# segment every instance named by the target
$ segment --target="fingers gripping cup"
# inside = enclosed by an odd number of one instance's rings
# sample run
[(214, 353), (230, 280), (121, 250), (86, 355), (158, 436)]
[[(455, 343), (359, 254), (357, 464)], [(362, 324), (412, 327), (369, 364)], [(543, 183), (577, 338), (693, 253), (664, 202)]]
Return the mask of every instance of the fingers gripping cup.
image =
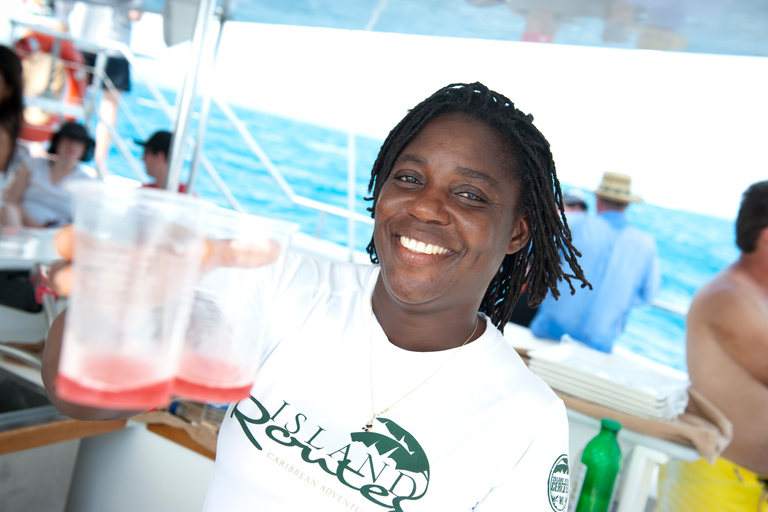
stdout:
[(58, 395), (65, 400), (88, 406), (119, 409), (141, 409), (161, 405), (170, 399), (171, 386), (186, 331), (205, 244), (205, 204), (193, 198), (160, 190), (116, 188), (97, 181), (78, 181), (69, 187), (73, 194), (74, 232), (72, 283), (56, 386)]
[(211, 268), (205, 268), (196, 289), (195, 301), (177, 376), (174, 382), (174, 395), (201, 402), (229, 402), (248, 397), (259, 366), (259, 336), (264, 319), (269, 313), (269, 298), (274, 291), (270, 288), (282, 270), (291, 235), (299, 228), (297, 224), (249, 215), (223, 209), (217, 209), (209, 213), (208, 234), (214, 247)]

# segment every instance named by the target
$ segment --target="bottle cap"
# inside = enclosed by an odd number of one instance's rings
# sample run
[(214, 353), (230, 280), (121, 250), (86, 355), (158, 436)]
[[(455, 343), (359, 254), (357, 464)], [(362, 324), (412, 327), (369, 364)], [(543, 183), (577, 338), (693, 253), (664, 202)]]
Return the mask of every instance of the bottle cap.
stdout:
[(606, 429), (610, 431), (617, 432), (622, 428), (622, 425), (618, 422), (607, 418), (603, 418), (601, 424), (602, 424), (602, 428)]

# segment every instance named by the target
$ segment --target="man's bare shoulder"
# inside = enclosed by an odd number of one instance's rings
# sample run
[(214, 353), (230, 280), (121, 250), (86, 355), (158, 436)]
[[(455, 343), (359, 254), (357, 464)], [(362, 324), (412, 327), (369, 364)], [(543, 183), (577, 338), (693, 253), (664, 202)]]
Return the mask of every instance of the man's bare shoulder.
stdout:
[(703, 287), (696, 295), (689, 311), (687, 321), (687, 338), (690, 366), (699, 350), (717, 344), (754, 378), (768, 386), (768, 368), (764, 363), (768, 358), (768, 298), (759, 285), (746, 273), (737, 266), (732, 266)]
[(768, 313), (768, 298), (758, 285), (752, 280), (746, 272), (742, 271), (739, 267), (734, 265), (728, 268), (719, 274), (697, 292), (691, 305), (689, 314), (705, 314), (711, 319), (723, 317), (731, 317), (735, 313), (739, 312), (751, 315), (763, 313)]

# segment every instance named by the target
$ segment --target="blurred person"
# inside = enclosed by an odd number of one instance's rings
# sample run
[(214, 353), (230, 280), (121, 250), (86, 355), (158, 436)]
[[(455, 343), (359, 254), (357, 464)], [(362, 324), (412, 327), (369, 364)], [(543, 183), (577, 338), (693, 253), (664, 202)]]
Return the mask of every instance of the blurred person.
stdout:
[(28, 152), (18, 142), (18, 137), (21, 130), (21, 125), (23, 118), (23, 91), (22, 68), (21, 62), (14, 50), (5, 46), (0, 45), (0, 190), (2, 190), (12, 170), (28, 158)]
[[(67, 0), (56, 0), (57, 17), (66, 21), (71, 35), (100, 47), (108, 47), (111, 41), (130, 45), (132, 22), (140, 20), (142, 12), (138, 10), (143, 2), (139, 0), (116, 0), (110, 4), (96, 4), (88, 2)], [(130, 67), (127, 59), (120, 55), (112, 54), (107, 57), (105, 70), (106, 76), (112, 83), (115, 90), (108, 89), (106, 82), (102, 81), (103, 95), (99, 104), (99, 113), (102, 120), (96, 128), (96, 138), (95, 161), (98, 168), (103, 169), (111, 147), (111, 138), (105, 123), (113, 127), (116, 123), (120, 98), (123, 93), (131, 91)], [(87, 67), (92, 68), (96, 62), (97, 54), (85, 49), (81, 49)]]
[(574, 295), (564, 295), (557, 299), (551, 296), (543, 301), (530, 325), (532, 333), (537, 337), (559, 340), (565, 334), (602, 352), (611, 352), (615, 339), (623, 332), (628, 314), (633, 307), (649, 303), (660, 288), (660, 264), (655, 241), (650, 235), (628, 225), (625, 212), (630, 203), (639, 202), (641, 198), (631, 193), (631, 177), (623, 173), (605, 172), (598, 190), (594, 190), (598, 215), (570, 215), (568, 219), (574, 245), (582, 254), (580, 261), (585, 275), (595, 288), (577, 290)]
[(529, 298), (529, 295), (526, 284), (523, 288), (510, 317), (509, 322), (526, 327), (528, 327), (535, 316), (538, 308), (530, 306), (528, 302)]
[[(0, 210), (3, 202), (2, 197), (3, 190), (12, 179), (15, 169), (29, 159), (29, 151), (17, 142), (23, 118), (23, 93), (22, 64), (15, 51), (7, 46), (0, 45)], [(32, 313), (40, 312), (42, 308), (36, 301), (34, 287), (30, 280), (30, 273), (28, 269), (4, 268), (0, 269), (0, 306), (9, 307)]]
[[(146, 173), (154, 181), (143, 185), (144, 187), (157, 188), (165, 188), (166, 178), (170, 157), (172, 134), (167, 131), (160, 130), (154, 133), (145, 141), (135, 140), (137, 144), (144, 147), (142, 159), (145, 165)], [(180, 182), (177, 190), (181, 193), (186, 192), (186, 185)]]
[(586, 213), (588, 210), (587, 196), (584, 192), (578, 189), (570, 189), (563, 193), (563, 201), (565, 212), (581, 212)]
[(737, 261), (716, 276), (696, 293), (687, 316), (687, 367), (692, 386), (717, 407), (733, 423), (733, 440), (713, 465), (702, 458), (695, 462), (673, 460), (661, 468), (656, 512), (691, 510), (701, 512), (768, 511), (768, 180), (752, 184), (744, 193), (736, 222), (736, 243), (741, 252)]
[(4, 201), (0, 211), (0, 224), (4, 227), (27, 227), (38, 228), (60, 226), (71, 222), (71, 195), (65, 188), (65, 184), (72, 180), (93, 178), (93, 171), (84, 166), (83, 162), (90, 160), (93, 156), (95, 142), (81, 124), (67, 122), (52, 136), (49, 152), (52, 158), (33, 158), (19, 166), (13, 179), (4, 192)]

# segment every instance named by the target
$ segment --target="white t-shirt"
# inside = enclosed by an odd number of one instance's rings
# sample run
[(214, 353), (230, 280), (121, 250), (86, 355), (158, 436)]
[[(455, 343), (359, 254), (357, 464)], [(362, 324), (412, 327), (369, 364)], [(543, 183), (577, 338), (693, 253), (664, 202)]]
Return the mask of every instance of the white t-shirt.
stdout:
[(54, 222), (59, 226), (72, 222), (72, 202), (71, 193), (65, 189), (66, 183), (79, 179), (93, 179), (92, 174), (88, 172), (87, 167), (83, 165), (78, 165), (73, 172), (55, 184), (50, 183), (50, 169), (51, 161), (44, 158), (34, 158), (27, 161), (26, 165), (30, 173), (29, 183), (22, 197), (21, 204), (25, 211), (35, 220), (43, 224), (50, 222)]
[[(296, 257), (289, 259), (274, 298), (269, 299), (271, 321), (262, 340), (262, 364), (249, 398), (231, 406), (219, 433), (216, 461), (204, 510), (208, 512), (254, 510), (262, 512), (279, 511), (491, 511), (560, 512), (566, 509), (568, 490), (568, 426), (564, 405), (544, 382), (531, 373), (510, 344), (485, 316), (486, 332), (447, 362), (456, 349), (436, 352), (410, 352), (391, 345), (371, 311), (370, 299), (379, 271), (379, 266), (329, 263)], [(372, 416), (372, 394), (375, 412), (391, 408), (375, 420), (373, 430), (367, 434), (362, 428)]]

